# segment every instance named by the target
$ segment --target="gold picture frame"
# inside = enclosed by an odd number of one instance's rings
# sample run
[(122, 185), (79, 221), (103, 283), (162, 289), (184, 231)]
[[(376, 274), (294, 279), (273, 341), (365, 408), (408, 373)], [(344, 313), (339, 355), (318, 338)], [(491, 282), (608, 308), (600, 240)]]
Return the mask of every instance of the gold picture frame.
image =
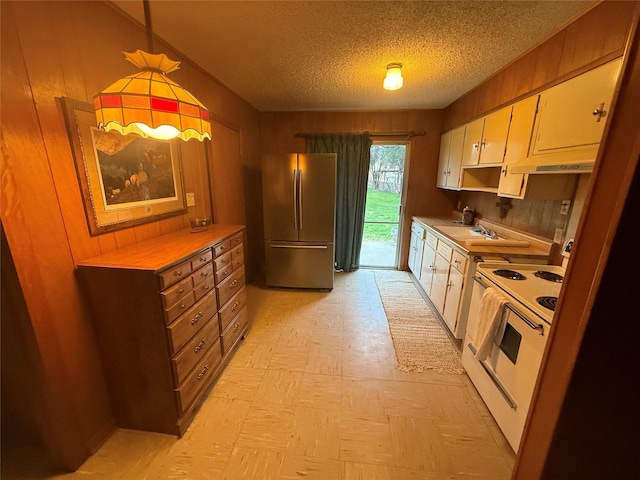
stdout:
[(90, 235), (93, 236), (182, 214), (187, 211), (180, 154), (176, 140), (166, 141), (108, 132), (97, 128), (94, 109), (91, 104), (67, 98), (60, 98), (70, 141)]

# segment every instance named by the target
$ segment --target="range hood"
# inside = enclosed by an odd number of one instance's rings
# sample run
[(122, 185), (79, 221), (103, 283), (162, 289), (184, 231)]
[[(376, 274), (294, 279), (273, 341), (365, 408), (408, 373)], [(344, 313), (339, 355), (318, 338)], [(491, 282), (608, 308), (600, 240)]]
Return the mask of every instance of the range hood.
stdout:
[(575, 155), (552, 154), (530, 156), (518, 162), (511, 164), (509, 168), (509, 173), (528, 174), (566, 174), (573, 173), (578, 174), (591, 172), (595, 163), (597, 151), (587, 154)]

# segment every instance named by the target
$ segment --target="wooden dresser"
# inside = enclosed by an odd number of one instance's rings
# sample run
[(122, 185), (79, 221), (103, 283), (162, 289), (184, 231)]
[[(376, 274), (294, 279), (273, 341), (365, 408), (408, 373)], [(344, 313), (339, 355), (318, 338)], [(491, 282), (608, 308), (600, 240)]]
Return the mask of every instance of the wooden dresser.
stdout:
[(77, 272), (82, 289), (89, 303), (93, 322), (107, 377), (112, 406), (119, 427), (182, 435), (193, 418), (200, 398), (222, 370), (225, 361), (249, 327), (246, 305), (244, 258), (244, 227), (233, 225), (210, 225), (207, 231), (194, 233), (187, 229), (162, 236), (77, 263)]

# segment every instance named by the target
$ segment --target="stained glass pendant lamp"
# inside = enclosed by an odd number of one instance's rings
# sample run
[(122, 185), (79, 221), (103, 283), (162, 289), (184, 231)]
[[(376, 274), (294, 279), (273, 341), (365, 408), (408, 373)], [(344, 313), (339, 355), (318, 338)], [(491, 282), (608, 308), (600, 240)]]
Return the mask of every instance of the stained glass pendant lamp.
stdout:
[[(186, 141), (193, 138), (202, 141), (206, 138), (211, 139), (211, 129), (208, 109), (190, 93), (165, 75), (179, 69), (179, 62), (170, 60), (166, 55), (150, 53), (140, 50), (131, 53), (123, 52), (126, 59), (143, 71), (118, 80), (94, 97), (94, 105), (98, 126), (108, 131), (115, 131), (125, 135), (132, 133), (148, 138), (154, 138), (164, 140), (176, 138)], [(153, 52), (150, 15), (148, 0), (143, 0), (149, 50)]]

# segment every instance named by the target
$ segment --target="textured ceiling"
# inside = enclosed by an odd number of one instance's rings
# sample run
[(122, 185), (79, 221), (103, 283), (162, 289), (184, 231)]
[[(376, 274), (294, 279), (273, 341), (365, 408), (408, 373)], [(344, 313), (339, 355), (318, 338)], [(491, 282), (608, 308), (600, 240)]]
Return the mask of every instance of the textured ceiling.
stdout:
[[(560, 27), (591, 6), (593, 1), (223, 1), (182, 1), (150, 0), (153, 32), (176, 48), (260, 111), (282, 111), (427, 109), (444, 107), (520, 55), (547, 38)], [(396, 91), (385, 91), (382, 87), (386, 64), (395, 62), (403, 63), (404, 88)], [(114, 5), (144, 24), (143, 3), (139, 1), (114, 1)]]

